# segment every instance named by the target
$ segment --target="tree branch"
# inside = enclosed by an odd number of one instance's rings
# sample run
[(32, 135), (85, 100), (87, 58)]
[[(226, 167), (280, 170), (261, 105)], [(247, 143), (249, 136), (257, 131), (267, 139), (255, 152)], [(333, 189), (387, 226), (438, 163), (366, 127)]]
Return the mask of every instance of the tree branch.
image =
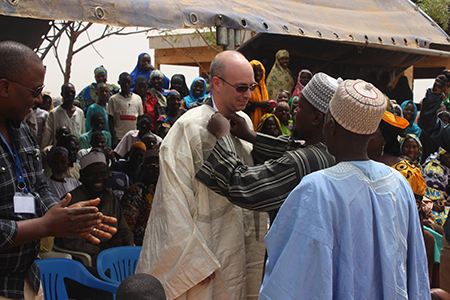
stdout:
[(54, 54), (57, 61), (59, 67), (63, 75), (64, 78), (65, 76), (65, 72), (60, 60), (58, 53), (58, 45), (60, 44), (53, 46), (54, 50)]
[(77, 29), (79, 35), (80, 35), (88, 29), (94, 24), (92, 23), (88, 23), (84, 28), (78, 31)]
[(156, 29), (154, 28), (143, 30), (133, 32), (121, 33), (125, 28), (123, 26), (122, 28), (116, 31), (109, 33), (103, 35), (97, 38), (82, 46), (73, 52), (73, 54), (75, 54), (86, 48), (91, 45), (109, 36), (114, 35), (120, 35), (124, 36), (125, 35), (129, 35), (141, 33)]
[(218, 53), (222, 52), (223, 51), (217, 48), (213, 45), (208, 42), (203, 35), (197, 28), (196, 31), (196, 32), (208, 46), (209, 47), (213, 50)]

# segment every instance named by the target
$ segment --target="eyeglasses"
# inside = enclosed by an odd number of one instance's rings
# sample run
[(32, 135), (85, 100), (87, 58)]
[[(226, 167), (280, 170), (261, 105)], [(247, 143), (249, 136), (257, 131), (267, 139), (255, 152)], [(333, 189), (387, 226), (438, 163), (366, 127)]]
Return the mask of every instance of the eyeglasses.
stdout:
[(244, 93), (249, 89), (251, 90), (249, 91), (254, 91), (258, 85), (256, 82), (249, 86), (243, 85), (235, 86), (232, 84), (228, 82), (224, 79), (218, 76), (217, 76), (218, 78), (234, 88), (239, 93)]
[(45, 86), (44, 84), (38, 86), (36, 90), (34, 90), (23, 85), (13, 81), (9, 80), (9, 81), (26, 89), (32, 92), (33, 94), (33, 98), (37, 98), (42, 92)]

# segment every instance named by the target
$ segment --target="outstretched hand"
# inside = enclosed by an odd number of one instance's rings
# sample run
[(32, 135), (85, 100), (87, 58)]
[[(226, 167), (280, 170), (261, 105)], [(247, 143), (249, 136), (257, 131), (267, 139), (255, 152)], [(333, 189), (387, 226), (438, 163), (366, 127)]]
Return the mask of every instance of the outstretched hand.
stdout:
[(67, 207), (71, 200), (71, 195), (68, 193), (60, 202), (55, 205), (44, 215), (45, 225), (48, 232), (47, 236), (62, 237), (76, 234), (83, 237), (96, 244), (100, 243), (100, 241), (97, 237), (111, 238), (112, 236), (117, 230), (116, 228), (103, 224), (104, 223), (114, 224), (118, 221), (114, 218), (106, 216), (99, 212), (97, 206), (100, 202), (99, 198), (91, 200), (79, 202)]
[(450, 74), (450, 71), (448, 70), (444, 70), (442, 74), (438, 75), (433, 85), (432, 92), (436, 94), (439, 94), (446, 91), (450, 86), (450, 83), (446, 75), (446, 74)]
[[(95, 244), (99, 244), (100, 242), (99, 238), (111, 239), (113, 235), (117, 232), (117, 228), (104, 224), (106, 223), (113, 224), (117, 223), (117, 219), (109, 216), (105, 216), (101, 213), (102, 218), (101, 219), (101, 223), (97, 225), (89, 231), (76, 234), (82, 237)], [(100, 200), (101, 199), (97, 198), (96, 199), (78, 202), (69, 206), (69, 208), (84, 207), (95, 206), (99, 204)]]

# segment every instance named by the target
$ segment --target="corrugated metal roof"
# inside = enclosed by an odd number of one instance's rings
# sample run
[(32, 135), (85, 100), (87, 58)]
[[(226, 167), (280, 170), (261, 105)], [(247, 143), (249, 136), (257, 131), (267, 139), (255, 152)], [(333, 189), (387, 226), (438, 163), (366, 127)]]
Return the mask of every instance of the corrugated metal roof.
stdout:
[(136, 26), (166, 28), (197, 28), (221, 25), (229, 28), (250, 30), (267, 33), (286, 34), (333, 41), (367, 43), (381, 46), (400, 47), (414, 49), (425, 49), (437, 44), (445, 49), (450, 45), (448, 36), (429, 18), (424, 14), (410, 0), (314, 0), (279, 0), (275, 1), (263, 0), (218, 0), (214, 1), (204, 0), (193, 1), (187, 0), (119, 0), (115, 1), (99, 0), (3, 0), (0, 10), (2, 15), (41, 19), (55, 19), (104, 23), (119, 26)]

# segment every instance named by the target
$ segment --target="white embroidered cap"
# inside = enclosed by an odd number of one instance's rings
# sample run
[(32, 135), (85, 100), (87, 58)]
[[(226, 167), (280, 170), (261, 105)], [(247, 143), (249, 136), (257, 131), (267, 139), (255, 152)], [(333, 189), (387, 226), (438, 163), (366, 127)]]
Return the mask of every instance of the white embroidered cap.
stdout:
[(105, 165), (107, 164), (105, 155), (101, 152), (92, 151), (86, 155), (80, 158), (80, 163), (81, 169), (83, 169), (92, 164), (97, 163), (104, 163)]
[(310, 103), (316, 108), (323, 113), (326, 113), (330, 102), (339, 84), (338, 80), (335, 79), (322, 72), (318, 72), (320, 73), (315, 74), (305, 87), (302, 89), (302, 94), (306, 99)]
[(381, 91), (369, 83), (359, 79), (357, 80), (345, 80), (339, 85), (329, 105), (330, 112), (336, 122), (349, 131), (359, 134), (366, 135), (373, 134), (378, 128), (387, 106), (386, 98)]

